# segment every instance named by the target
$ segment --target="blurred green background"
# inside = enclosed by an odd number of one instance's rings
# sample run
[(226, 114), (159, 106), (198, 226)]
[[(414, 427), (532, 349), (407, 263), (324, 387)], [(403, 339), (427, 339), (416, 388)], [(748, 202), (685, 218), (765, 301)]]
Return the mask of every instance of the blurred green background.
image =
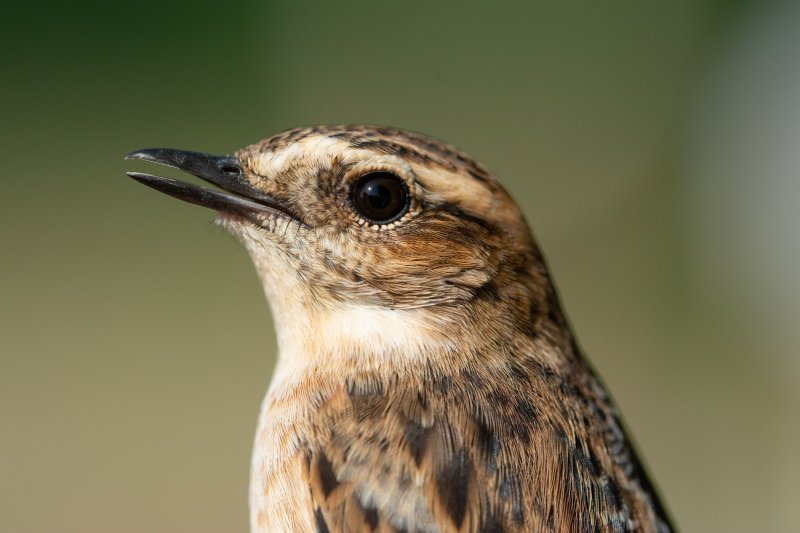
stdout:
[(0, 533), (246, 531), (249, 453), (256, 418), (274, 361), (275, 344), (268, 311), (249, 260), (234, 239), (212, 224), (213, 213), (162, 196), (124, 177), (124, 154), (140, 147), (163, 146), (226, 153), (288, 127), (320, 123), (377, 123), (423, 131), (460, 146), (495, 171), (519, 200), (545, 250), (580, 340), (614, 393), (678, 524), (687, 532), (798, 531), (800, 472), (800, 378), (800, 216), (795, 206), (800, 198), (800, 4), (711, 0), (518, 3), (169, 1), (13, 2), (3, 4), (0, 99), (3, 194), (0, 203)]

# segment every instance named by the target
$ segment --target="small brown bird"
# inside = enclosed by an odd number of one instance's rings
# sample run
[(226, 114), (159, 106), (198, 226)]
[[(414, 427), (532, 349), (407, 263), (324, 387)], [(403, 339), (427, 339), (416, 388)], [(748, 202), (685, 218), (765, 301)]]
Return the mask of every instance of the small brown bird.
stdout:
[(179, 168), (220, 187), (220, 191), (142, 173), (129, 172), (134, 179), (177, 198), (217, 210), (219, 222), (243, 242), (252, 257), (270, 303), (278, 337), (279, 361), (262, 407), (253, 453), (250, 493), (251, 531), (384, 532), (666, 532), (674, 530), (634, 451), (606, 391), (581, 354), (562, 311), (545, 262), (517, 205), (490, 172), (457, 149), (423, 135), (394, 129), (362, 126), (329, 126), (288, 130), (226, 157), (169, 149), (144, 149), (126, 156)]

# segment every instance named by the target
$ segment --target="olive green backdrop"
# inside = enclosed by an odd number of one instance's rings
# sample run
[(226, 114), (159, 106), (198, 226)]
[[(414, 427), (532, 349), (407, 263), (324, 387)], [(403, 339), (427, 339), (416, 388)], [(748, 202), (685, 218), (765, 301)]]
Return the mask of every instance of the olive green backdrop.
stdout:
[[(249, 453), (258, 409), (274, 364), (275, 344), (269, 313), (247, 256), (234, 239), (212, 224), (214, 214), (156, 193), (123, 176), (126, 169), (144, 170), (146, 165), (121, 161), (125, 152), (158, 145), (226, 154), (287, 127), (320, 123), (375, 123), (422, 131), (454, 143), (494, 169), (522, 205), (546, 254), (581, 342), (612, 390), (677, 521), (685, 532), (792, 531), (798, 522), (798, 395), (794, 314), (776, 331), (737, 276), (727, 276), (714, 246), (727, 224), (705, 224), (705, 212), (730, 200), (725, 188), (706, 183), (694, 160), (716, 161), (703, 144), (720, 138), (704, 111), (729, 84), (715, 82), (720, 65), (748, 54), (732, 45), (772, 4), (713, 0), (509, 3), (172, 1), (19, 3), (3, 6), (0, 161), (0, 533), (246, 531)], [(783, 247), (797, 246), (797, 228), (786, 234)]]

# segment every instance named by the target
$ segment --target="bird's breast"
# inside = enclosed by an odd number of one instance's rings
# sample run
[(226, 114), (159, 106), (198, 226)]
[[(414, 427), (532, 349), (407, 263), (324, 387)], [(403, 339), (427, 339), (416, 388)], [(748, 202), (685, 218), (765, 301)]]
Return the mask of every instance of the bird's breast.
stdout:
[(273, 386), (265, 399), (253, 455), (251, 494), (251, 514), (254, 531), (300, 530), (317, 531), (483, 531), (495, 529), (526, 531), (570, 530), (655, 531), (655, 519), (645, 496), (617, 462), (605, 439), (600, 404), (593, 406), (594, 399), (531, 359), (511, 365), (466, 366), (449, 374), (423, 365), (414, 373), (366, 370), (338, 373), (320, 367)]

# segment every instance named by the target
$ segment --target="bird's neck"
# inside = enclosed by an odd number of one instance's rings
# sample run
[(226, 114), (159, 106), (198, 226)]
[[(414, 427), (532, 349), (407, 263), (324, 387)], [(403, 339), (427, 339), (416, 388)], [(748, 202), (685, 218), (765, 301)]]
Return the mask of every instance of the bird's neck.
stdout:
[(302, 298), (277, 300), (270, 298), (278, 342), (278, 360), (270, 388), (271, 393), (291, 389), (300, 382), (307, 383), (309, 379), (319, 384), (358, 380), (358, 376), (388, 377), (393, 376), (416, 381), (422, 376), (443, 376), (454, 375), (473, 365), (505, 367), (511, 360), (526, 354), (553, 368), (559, 367), (566, 362), (563, 351), (554, 344), (554, 339), (545, 335), (533, 337), (502, 320), (488, 316), (485, 308), (478, 311), (471, 307), (452, 309), (437, 308), (393, 309), (382, 307), (350, 304), (340, 302), (322, 306), (315, 302), (305, 303)]
[(491, 284), (468, 299), (456, 300), (419, 307), (397, 307), (378, 299), (370, 303), (355, 290), (351, 300), (346, 291), (327, 291), (300, 273), (301, 269), (290, 256), (262, 246), (254, 239), (244, 239), (260, 277), (271, 309), (278, 342), (278, 360), (270, 388), (271, 392), (298, 382), (341, 382), (359, 375), (388, 376), (453, 375), (469, 365), (505, 365), (524, 353), (555, 369), (565, 363), (569, 336), (555, 296), (537, 289), (548, 285), (532, 275), (544, 275), (536, 271), (529, 277), (522, 277), (509, 266), (496, 278), (502, 281)]
[(397, 309), (342, 303), (331, 304), (327, 306), (307, 305), (301, 300), (290, 302), (275, 302), (271, 301), (278, 342), (278, 362), (273, 378), (272, 387), (286, 385), (311, 373), (337, 375), (343, 378), (365, 372), (396, 372), (430, 364), (445, 354), (458, 352), (460, 348), (458, 330), (460, 325), (445, 314), (429, 309)]

